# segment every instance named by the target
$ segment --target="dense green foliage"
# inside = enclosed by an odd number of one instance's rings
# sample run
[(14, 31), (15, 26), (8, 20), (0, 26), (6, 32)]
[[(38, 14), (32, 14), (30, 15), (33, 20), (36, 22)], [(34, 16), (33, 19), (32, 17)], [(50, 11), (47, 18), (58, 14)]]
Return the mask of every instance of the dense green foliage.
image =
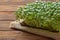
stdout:
[(32, 27), (42, 28), (43, 29), (47, 29), (51, 31), (59, 31), (60, 25), (60, 2), (35, 2), (27, 4), (24, 8), (19, 8), (16, 12), (15, 14), (17, 19), (24, 19), (24, 23)]

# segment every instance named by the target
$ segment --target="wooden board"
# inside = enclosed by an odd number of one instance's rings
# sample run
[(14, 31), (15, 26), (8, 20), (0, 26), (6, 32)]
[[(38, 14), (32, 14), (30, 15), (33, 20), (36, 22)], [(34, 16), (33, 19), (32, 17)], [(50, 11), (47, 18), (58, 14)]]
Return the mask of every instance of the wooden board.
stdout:
[(0, 11), (15, 11), (20, 7), (24, 7), (26, 5), (0, 5)]
[(0, 21), (0, 40), (4, 40), (2, 39), (6, 40), (10, 39), (9, 40), (15, 39), (13, 40), (21, 40), (19, 39), (24, 40), (35, 40), (39, 39), (40, 40), (45, 40), (43, 39), (47, 40), (51, 40), (51, 39), (40, 36), (33, 35), (25, 32), (20, 31), (16, 30), (18, 31), (14, 30), (13, 30), (9, 28), (9, 23), (12, 21)]
[(11, 22), (15, 20), (15, 16), (14, 16), (13, 12), (9, 11), (4, 11), (0, 12), (0, 40), (52, 40), (54, 39), (43, 37), (44, 36), (39, 36), (28, 33), (22, 31), (16, 30), (14, 30), (9, 27), (10, 23)]
[(14, 13), (15, 12), (10, 11), (12, 12), (8, 11), (10, 12), (6, 11), (2, 11), (1, 13), (0, 11), (0, 21), (4, 21), (2, 20), (6, 21), (11, 20), (11, 21), (16, 20)]
[(0, 4), (3, 5), (12, 5), (10, 4), (15, 5), (24, 5), (30, 2), (36, 1), (34, 0), (0, 0)]
[(0, 0), (0, 2), (32, 2), (36, 0), (34, 0)]
[(0, 0), (0, 40), (52, 40), (54, 39), (43, 37), (45, 36), (39, 36), (32, 34), (24, 32), (18, 30), (14, 30), (9, 28), (10, 22), (14, 21), (15, 19), (16, 21), (15, 15), (13, 13), (20, 7), (24, 7), (27, 3), (35, 1), (36, 0)]
[(0, 31), (7, 31), (7, 30), (11, 31), (13, 30), (9, 28), (9, 26), (10, 22), (13, 22), (11, 21), (0, 21)]
[(44, 30), (33, 28), (28, 27), (24, 26), (23, 27), (20, 23), (22, 20), (18, 21), (14, 21), (10, 23), (10, 27), (16, 29), (20, 30), (31, 33), (38, 35), (42, 35), (43, 36), (52, 38), (58, 40), (60, 40), (60, 33), (51, 32), (46, 30)]
[[(24, 5), (30, 2), (35, 2), (37, 0), (0, 0), (0, 5)], [(60, 0), (41, 0), (44, 1), (58, 1), (59, 3)]]
[[(0, 2), (33, 2), (37, 0), (35, 0), (0, 0)], [(45, 1), (59, 1), (57, 0), (42, 0)]]
[(14, 40), (12, 39), (17, 40), (52, 40), (47, 38), (40, 36), (42, 37), (34, 35), (27, 33), (19, 31), (0, 31), (0, 40), (4, 40), (2, 39), (7, 40)]

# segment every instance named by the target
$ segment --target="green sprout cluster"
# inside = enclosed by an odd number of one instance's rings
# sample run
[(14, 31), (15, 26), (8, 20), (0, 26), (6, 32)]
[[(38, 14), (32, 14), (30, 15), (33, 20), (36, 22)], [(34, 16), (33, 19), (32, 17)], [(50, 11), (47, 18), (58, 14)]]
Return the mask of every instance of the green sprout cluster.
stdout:
[(42, 2), (35, 2), (27, 4), (24, 8), (20, 7), (15, 13), (17, 20), (22, 19), (24, 19), (24, 23), (30, 26), (31, 27), (33, 27), (45, 29), (52, 31), (59, 31), (60, 25), (60, 2), (46, 2), (40, 1)]

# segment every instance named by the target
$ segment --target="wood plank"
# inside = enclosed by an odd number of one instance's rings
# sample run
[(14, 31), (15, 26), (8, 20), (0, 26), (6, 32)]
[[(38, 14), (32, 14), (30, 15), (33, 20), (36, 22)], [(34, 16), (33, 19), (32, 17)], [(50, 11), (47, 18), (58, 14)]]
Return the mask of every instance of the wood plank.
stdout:
[(17, 5), (15, 4), (19, 5), (18, 4), (22, 5), (23, 4), (24, 5), (30, 2), (36, 1), (34, 0), (1, 0), (0, 2), (0, 6), (1, 4), (4, 5), (14, 4)]
[(0, 5), (25, 5), (30, 2), (0, 2)]
[(7, 36), (5, 37), (10, 36), (15, 36), (20, 32), (18, 31), (0, 31), (0, 37)]
[[(35, 2), (37, 0), (1, 0), (0, 3), (0, 5), (24, 5), (30, 2)], [(60, 0), (41, 0), (44, 1), (60, 1)]]
[(0, 32), (2, 30), (6, 31), (4, 30), (13, 30), (9, 28), (10, 22), (14, 21), (16, 19), (14, 14), (13, 13), (15, 12), (0, 12)]
[(21, 31), (20, 34), (18, 34), (16, 38), (18, 39), (16, 40), (21, 40), (19, 39), (24, 40), (52, 40), (52, 39), (44, 37), (31, 34), (29, 34), (24, 32), (23, 31), (21, 35)]
[(0, 21), (0, 31), (12, 31), (12, 29), (10, 29), (9, 25), (11, 24), (9, 23), (13, 21)]
[(5, 21), (10, 20), (15, 20), (16, 19), (14, 13), (15, 12), (9, 12), (5, 11), (7, 12), (0, 12), (0, 21), (4, 21), (3, 20)]
[[(1, 0), (0, 2), (4, 3), (5, 2), (6, 3), (11, 2), (15, 3), (13, 2), (35, 2), (37, 0)], [(58, 0), (41, 0), (44, 1), (60, 1)]]
[(0, 40), (15, 40), (17, 38), (10, 36), (12, 37), (7, 36), (9, 37), (4, 36), (6, 37), (0, 37)]
[(60, 2), (60, 0), (56, 0), (54, 1)]
[(0, 11), (15, 11), (20, 7), (24, 7), (26, 5), (0, 5)]
[(18, 31), (0, 31), (0, 40), (16, 40), (16, 37), (18, 33)]
[(42, 0), (45, 1), (52, 1), (53, 2), (60, 1), (60, 0)]
[(21, 40), (19, 39), (24, 40), (50, 40), (50, 39), (40, 36), (36, 36), (25, 32), (19, 31), (11, 31), (10, 27), (9, 29), (9, 23), (12, 21), (0, 21), (0, 39), (3, 40), (3, 39), (6, 40), (8, 39), (12, 40), (10, 39)]
[(9, 39), (12, 40), (12, 39), (19, 40), (53, 40), (45, 37), (44, 37), (31, 34), (25, 32), (19, 31), (0, 31), (0, 39), (4, 39), (5, 40)]
[(0, 0), (0, 2), (22, 2), (24, 0)]
[[(14, 22), (16, 21), (12, 22), (11, 23), (11, 28), (16, 28), (14, 29), (22, 30), (26, 32), (32, 33), (38, 35), (43, 35), (43, 36), (52, 38), (58, 40), (56, 39), (60, 39), (60, 34), (58, 33), (51, 32), (44, 30), (39, 29), (31, 28), (25, 26), (21, 26), (20, 24), (20, 20), (19, 22)], [(21, 19), (21, 21), (22, 21), (22, 20)]]
[(0, 2), (31, 2), (36, 0), (0, 0)]

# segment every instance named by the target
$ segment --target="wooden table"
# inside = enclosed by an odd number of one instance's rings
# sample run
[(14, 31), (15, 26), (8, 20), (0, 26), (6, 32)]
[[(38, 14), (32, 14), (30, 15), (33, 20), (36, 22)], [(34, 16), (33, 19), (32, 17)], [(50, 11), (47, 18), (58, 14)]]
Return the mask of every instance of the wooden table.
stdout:
[[(23, 7), (25, 4), (29, 2), (33, 2), (35, 0), (27, 0), (25, 1), (23, 0), (23, 3), (22, 0), (0, 0), (0, 40), (54, 40), (43, 36), (39, 36), (28, 33), (16, 30), (10, 29), (9, 26), (10, 22), (14, 21), (15, 19), (15, 17), (13, 13), (15, 12), (17, 8), (21, 6)], [(23, 5), (23, 6), (22, 6), (22, 5)]]
[(10, 29), (9, 26), (10, 22), (14, 21), (15, 19), (15, 15), (14, 17), (13, 12), (9, 13), (11, 12), (0, 12), (0, 40), (52, 40), (52, 39), (41, 36), (39, 36), (28, 33), (22, 31)]

